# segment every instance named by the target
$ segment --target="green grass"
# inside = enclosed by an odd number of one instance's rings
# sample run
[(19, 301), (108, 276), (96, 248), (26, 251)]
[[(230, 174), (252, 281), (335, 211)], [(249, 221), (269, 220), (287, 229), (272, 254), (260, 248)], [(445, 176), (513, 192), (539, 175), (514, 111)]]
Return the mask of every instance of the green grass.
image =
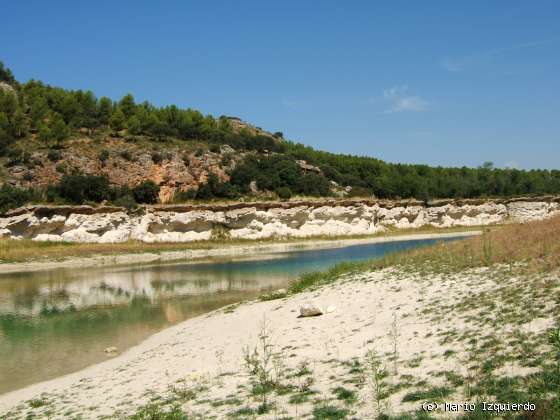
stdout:
[(439, 386), (437, 387), (433, 387), (427, 390), (416, 391), (408, 393), (404, 396), (402, 400), (403, 402), (426, 401), (441, 401), (453, 393), (453, 389), (446, 386)]
[(344, 419), (348, 417), (349, 411), (346, 409), (339, 408), (335, 406), (331, 405), (322, 405), (314, 408), (312, 413), (313, 419), (318, 420), (333, 420)]
[(474, 236), (460, 241), (444, 242), (428, 247), (401, 252), (391, 253), (381, 258), (355, 262), (342, 262), (325, 271), (305, 273), (291, 283), (288, 289), (289, 293), (293, 294), (333, 283), (343, 275), (398, 266), (401, 270), (428, 273), (454, 273), (473, 268), (507, 264), (511, 273), (515, 270), (522, 273), (533, 272), (549, 272), (560, 267), (560, 243), (557, 239), (560, 235), (560, 215), (545, 220), (522, 224), (515, 224), (485, 228), (483, 235)]
[(250, 418), (254, 416), (255, 412), (256, 411), (249, 407), (244, 407), (239, 409), (238, 409), (230, 413), (228, 413), (228, 417), (233, 418)]
[(167, 408), (157, 403), (153, 403), (145, 406), (139, 409), (136, 413), (129, 417), (132, 420), (187, 420), (188, 418), (187, 414), (177, 405)]
[(354, 404), (357, 400), (357, 392), (343, 387), (341, 386), (337, 386), (339, 387), (334, 388), (332, 392), (336, 397), (337, 399), (342, 401), (346, 404), (349, 405)]
[(310, 397), (318, 393), (316, 392), (318, 391), (310, 390), (304, 390), (306, 391), (299, 392), (291, 395), (288, 401), (290, 405), (291, 404), (301, 404), (306, 402), (309, 401)]
[(30, 407), (33, 408), (39, 408), (43, 406), (47, 405), (47, 401), (43, 399), (33, 399), (28, 402)]

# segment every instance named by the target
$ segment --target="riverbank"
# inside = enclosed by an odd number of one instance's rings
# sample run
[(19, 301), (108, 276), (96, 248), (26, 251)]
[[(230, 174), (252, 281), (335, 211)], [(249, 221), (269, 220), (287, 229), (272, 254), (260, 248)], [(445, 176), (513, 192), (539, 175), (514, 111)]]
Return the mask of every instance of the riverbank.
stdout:
[(5, 274), (56, 269), (61, 268), (94, 267), (152, 263), (185, 260), (198, 260), (215, 257), (243, 257), (259, 254), (285, 252), (308, 249), (333, 248), (359, 244), (383, 242), (397, 240), (444, 238), (450, 236), (475, 235), (480, 233), (480, 227), (428, 228), (398, 230), (372, 235), (362, 235), (350, 237), (337, 237), (327, 238), (323, 236), (297, 239), (236, 240), (206, 241), (184, 244), (171, 243), (165, 244), (148, 244), (140, 242), (134, 242), (111, 244), (89, 244), (24, 241), (0, 239), (0, 272)]
[[(380, 414), (394, 415), (419, 411), (423, 402), (474, 402), (480, 412), (483, 401), (534, 403), (536, 418), (556, 418), (558, 411), (555, 351), (560, 350), (560, 340), (549, 334), (556, 330), (560, 312), (559, 255), (560, 217), (545, 221), (521, 226), (509, 226), (468, 240), (410, 252), (376, 262), (352, 264), (338, 271), (338, 277), (317, 276), (317, 281), (305, 284), (301, 292), (278, 299), (233, 305), (184, 322), (155, 335), (125, 353), (79, 372), (0, 396), (0, 412), (11, 418), (25, 418), (28, 414), (56, 418), (121, 418), (136, 414), (138, 418), (153, 418), (159, 413), (170, 412), (195, 418), (254, 418), (295, 418), (311, 415), (315, 418), (373, 418)], [(324, 315), (299, 319), (299, 308), (311, 300), (324, 308)], [(435, 414), (446, 417), (463, 413), (439, 411)]]
[[(260, 410), (268, 413), (263, 418), (330, 412), (343, 417), (373, 418), (373, 412), (398, 413), (418, 410), (422, 400), (463, 401), (471, 391), (465, 388), (479, 386), (481, 371), (490, 369), (496, 383), (504, 377), (518, 385), (519, 375), (526, 376), (537, 371), (539, 359), (546, 355), (546, 331), (555, 324), (545, 311), (533, 311), (530, 318), (518, 312), (512, 302), (480, 319), (468, 319), (479, 310), (492, 308), (489, 302), (477, 301), (485, 293), (494, 296), (492, 302), (511, 297), (522, 285), (519, 279), (505, 278), (502, 271), (479, 270), (450, 276), (412, 274), (392, 269), (340, 277), (335, 285), (279, 300), (249, 303), (231, 307), (187, 321), (153, 336), (140, 345), (113, 359), (71, 375), (0, 396), (0, 411), (10, 418), (23, 418), (31, 413), (39, 416), (97, 418), (104, 416), (121, 418), (136, 413), (179, 410), (197, 418), (251, 417)], [(271, 357), (267, 367), (270, 379), (260, 380), (257, 370), (253, 376), (246, 366), (246, 356), (257, 350), (257, 363), (262, 363), (264, 335)], [(311, 299), (325, 307), (335, 306), (334, 311), (318, 317), (297, 318), (299, 306)], [(491, 319), (506, 310), (512, 312), (510, 321), (494, 326)], [(537, 295), (538, 301), (549, 304), (545, 296)], [(498, 282), (511, 288), (508, 294)], [(528, 302), (522, 308), (527, 311), (533, 305)], [(266, 406), (262, 406), (267, 386)]]

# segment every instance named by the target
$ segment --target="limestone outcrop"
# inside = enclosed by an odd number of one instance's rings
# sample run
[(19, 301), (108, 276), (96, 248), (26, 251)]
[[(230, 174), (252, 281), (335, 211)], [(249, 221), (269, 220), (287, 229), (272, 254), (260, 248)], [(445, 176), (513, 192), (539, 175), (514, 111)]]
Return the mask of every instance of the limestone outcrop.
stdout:
[(487, 225), (511, 222), (524, 222), (542, 219), (560, 212), (560, 197), (541, 197), (506, 200), (442, 200), (426, 203), (413, 200), (399, 201), (363, 200), (238, 203), (227, 205), (162, 205), (144, 207), (142, 214), (128, 214), (124, 208), (105, 206), (100, 207), (80, 206), (33, 206), (16, 209), (0, 217), (0, 237), (46, 241), (113, 243), (137, 240), (150, 243), (159, 242), (188, 242), (215, 238), (256, 239), (275, 237), (345, 236), (371, 234), (384, 231), (390, 228), (416, 228), (424, 226), (442, 227)]

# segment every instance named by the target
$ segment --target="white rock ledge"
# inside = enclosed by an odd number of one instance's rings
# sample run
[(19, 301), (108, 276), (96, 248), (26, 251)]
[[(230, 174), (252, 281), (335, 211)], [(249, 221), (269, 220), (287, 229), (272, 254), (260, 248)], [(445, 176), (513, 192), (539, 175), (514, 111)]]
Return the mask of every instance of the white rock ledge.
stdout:
[(401, 228), (469, 226), (476, 226), (512, 222), (524, 222), (543, 219), (560, 211), (560, 196), (509, 200), (447, 200), (426, 204), (416, 201), (337, 201), (274, 203), (240, 203), (228, 206), (158, 206), (146, 207), (143, 215), (130, 215), (124, 209), (115, 207), (63, 206), (54, 207), (40, 206), (21, 208), (0, 216), (0, 237), (4, 238), (97, 243), (117, 243), (129, 240), (137, 240), (149, 243), (160, 242), (188, 242), (223, 237), (242, 239), (260, 239), (274, 237), (342, 236), (372, 234), (385, 231), (389, 227)]

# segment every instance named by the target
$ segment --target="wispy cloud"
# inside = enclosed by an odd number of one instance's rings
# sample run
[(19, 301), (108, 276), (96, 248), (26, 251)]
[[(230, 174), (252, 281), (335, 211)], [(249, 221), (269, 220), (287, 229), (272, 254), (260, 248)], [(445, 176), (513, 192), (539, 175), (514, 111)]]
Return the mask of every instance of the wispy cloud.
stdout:
[(410, 95), (408, 91), (408, 86), (395, 86), (383, 91), (383, 97), (389, 104), (389, 108), (385, 110), (385, 113), (392, 113), (409, 111), (410, 112), (421, 112), (427, 110), (430, 104), (425, 100), (418, 96)]
[(494, 58), (508, 53), (537, 47), (555, 43), (560, 41), (560, 37), (559, 37), (538, 41), (521, 43), (506, 47), (478, 52), (468, 55), (457, 57), (448, 57), (441, 60), (441, 66), (451, 72), (460, 72), (468, 68)]
[(285, 98), (281, 100), (281, 102), (282, 106), (293, 111), (304, 111), (309, 109), (313, 106), (313, 102), (308, 100), (294, 99), (289, 99)]

